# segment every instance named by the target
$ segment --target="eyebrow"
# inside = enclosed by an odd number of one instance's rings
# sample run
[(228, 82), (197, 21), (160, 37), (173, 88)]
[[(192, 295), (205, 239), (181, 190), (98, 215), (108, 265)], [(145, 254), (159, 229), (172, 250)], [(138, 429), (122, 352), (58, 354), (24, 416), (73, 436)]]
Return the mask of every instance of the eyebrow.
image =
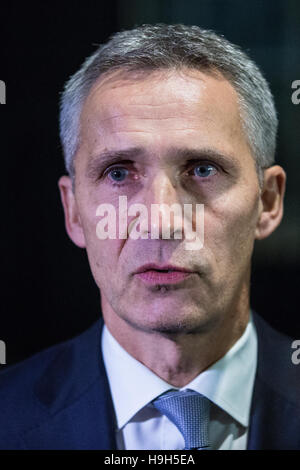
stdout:
[(228, 168), (232, 168), (240, 165), (239, 160), (234, 155), (221, 152), (219, 150), (209, 147), (198, 148), (200, 149), (190, 148), (172, 148), (167, 152), (177, 159), (187, 160), (213, 160), (221, 165), (225, 166)]
[(123, 150), (118, 150), (104, 151), (97, 155), (93, 157), (91, 157), (87, 165), (86, 172), (86, 176), (89, 178), (93, 178), (96, 176), (108, 166), (118, 162), (126, 160), (129, 161), (134, 159), (138, 159), (139, 156), (144, 156), (145, 152), (142, 148), (133, 147), (135, 148), (131, 148)]
[[(128, 163), (134, 161), (144, 161), (147, 154), (145, 149), (137, 147), (121, 150), (106, 150), (93, 157), (90, 157), (86, 170), (86, 176), (92, 179), (96, 177), (109, 166), (122, 161)], [(193, 148), (183, 148), (171, 147), (166, 153), (166, 157), (172, 158), (175, 163), (185, 162), (199, 160), (213, 160), (228, 169), (233, 169), (241, 165), (239, 161), (234, 155), (223, 153), (213, 148), (201, 148), (197, 149)]]

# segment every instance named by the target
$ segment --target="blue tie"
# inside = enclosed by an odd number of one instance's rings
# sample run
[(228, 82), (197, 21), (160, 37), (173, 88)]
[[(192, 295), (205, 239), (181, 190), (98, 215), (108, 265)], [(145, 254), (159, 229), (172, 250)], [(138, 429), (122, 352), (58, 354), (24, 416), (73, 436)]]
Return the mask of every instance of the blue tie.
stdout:
[(184, 437), (185, 443), (185, 450), (209, 450), (208, 428), (209, 420), (209, 412), (210, 402), (206, 397), (192, 390), (176, 391), (178, 390), (171, 390), (161, 395), (152, 402), (156, 409), (169, 418), (176, 426)]

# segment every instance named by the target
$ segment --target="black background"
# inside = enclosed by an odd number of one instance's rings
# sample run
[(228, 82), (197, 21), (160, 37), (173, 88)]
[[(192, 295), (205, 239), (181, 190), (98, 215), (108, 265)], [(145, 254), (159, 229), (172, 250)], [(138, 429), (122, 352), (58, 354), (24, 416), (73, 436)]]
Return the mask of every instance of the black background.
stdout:
[(101, 1), (52, 3), (1, 3), (0, 62), (0, 79), (5, 81), (7, 89), (7, 104), (0, 106), (1, 203), (1, 259), (2, 263), (0, 338), (6, 342), (8, 364), (18, 361), (42, 349), (79, 333), (89, 326), (100, 315), (100, 297), (91, 275), (85, 252), (72, 244), (65, 232), (57, 181), (64, 168), (58, 133), (58, 106), (59, 94), (67, 78), (77, 70), (86, 56), (93, 52), (97, 44), (106, 40), (113, 32), (140, 24), (157, 22), (194, 24), (215, 30), (246, 49), (262, 69), (271, 86), (279, 113), (280, 124), (278, 141), (277, 162), (285, 168), (288, 177), (285, 217), (279, 229), (268, 239), (256, 244), (253, 263), (251, 305), (276, 328), (300, 339), (299, 301), (300, 278), (299, 212), (300, 130), (300, 107), (291, 103), (291, 82), (300, 78), (300, 3), (295, 0), (279, 1), (200, 0), (190, 1), (175, 0), (165, 1), (111, 0), (107, 2)]

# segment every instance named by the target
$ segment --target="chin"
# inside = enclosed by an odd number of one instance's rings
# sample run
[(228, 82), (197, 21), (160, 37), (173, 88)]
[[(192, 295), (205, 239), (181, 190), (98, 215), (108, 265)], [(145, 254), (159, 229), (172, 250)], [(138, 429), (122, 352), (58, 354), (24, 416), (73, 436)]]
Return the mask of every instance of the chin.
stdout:
[[(188, 334), (193, 334), (200, 333), (206, 330), (208, 322), (207, 319), (207, 315), (203, 314), (199, 309), (197, 311), (189, 309), (186, 311), (180, 313), (180, 308), (177, 304), (176, 311), (174, 308), (171, 310), (161, 309), (157, 310), (157, 307), (151, 311), (147, 310), (145, 307), (136, 312), (135, 318), (130, 315), (131, 319), (127, 317), (127, 322), (136, 328), (144, 331), (169, 335)], [(141, 318), (140, 312), (144, 312)]]

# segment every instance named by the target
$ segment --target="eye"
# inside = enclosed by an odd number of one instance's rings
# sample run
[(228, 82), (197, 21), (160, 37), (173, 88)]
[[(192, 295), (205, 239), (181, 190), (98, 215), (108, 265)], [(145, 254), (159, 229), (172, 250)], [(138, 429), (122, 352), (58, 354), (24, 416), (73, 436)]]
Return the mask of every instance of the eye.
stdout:
[(111, 169), (107, 172), (107, 176), (108, 174), (110, 178), (111, 179), (115, 182), (123, 182), (126, 177), (127, 177), (129, 172), (126, 168), (120, 167), (116, 167), (112, 169)]
[(196, 165), (193, 169), (193, 171), (194, 175), (198, 177), (205, 178), (213, 175), (217, 173), (217, 168), (210, 164), (203, 163)]

